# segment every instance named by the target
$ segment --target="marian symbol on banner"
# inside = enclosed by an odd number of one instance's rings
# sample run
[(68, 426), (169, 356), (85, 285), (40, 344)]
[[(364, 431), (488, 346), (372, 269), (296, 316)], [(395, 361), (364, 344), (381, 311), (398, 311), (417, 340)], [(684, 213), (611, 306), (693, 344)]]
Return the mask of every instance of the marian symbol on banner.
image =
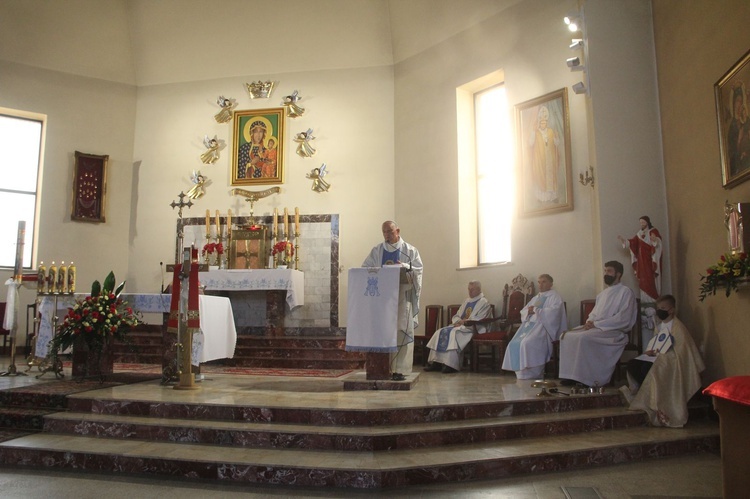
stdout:
[(369, 277), (368, 280), (366, 290), (364, 296), (380, 296), (378, 288), (378, 277)]

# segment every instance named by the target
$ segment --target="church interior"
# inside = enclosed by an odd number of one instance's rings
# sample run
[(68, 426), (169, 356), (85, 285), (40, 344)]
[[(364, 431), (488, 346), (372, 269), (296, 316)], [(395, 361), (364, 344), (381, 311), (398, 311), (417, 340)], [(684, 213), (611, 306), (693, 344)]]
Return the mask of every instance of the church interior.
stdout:
[[(402, 239), (418, 248), (424, 267), (416, 338), (424, 336), (425, 306), (461, 303), (469, 281), (481, 280), (484, 296), (501, 311), (504, 287), (520, 274), (532, 280), (546, 272), (566, 304), (569, 327), (583, 323), (579, 305), (603, 290), (603, 263), (615, 259), (626, 265), (622, 282), (637, 294), (640, 285), (618, 236), (637, 233), (639, 218), (647, 214), (662, 238), (661, 292), (675, 296), (678, 317), (687, 326), (705, 363), (701, 386), (750, 372), (747, 289), (700, 298), (701, 277), (730, 249), (724, 205), (750, 202), (750, 182), (725, 182), (716, 97), (717, 82), (750, 50), (750, 4), (743, 0), (461, 0), (279, 0), (271, 3), (254, 0), (0, 0), (0, 113), (45, 120), (36, 214), (25, 244), (34, 250), (25, 270), (34, 274), (41, 262), (75, 261), (79, 293), (112, 271), (131, 293), (161, 293), (173, 280), (171, 266), (181, 261), (183, 246), (203, 247), (212, 230), (251, 232), (256, 224), (270, 235), (254, 268), (275, 267), (270, 248), (284, 233), (295, 245), (287, 274), (300, 276), (301, 305), (291, 302), (293, 292), (242, 292), (231, 297), (238, 349), (267, 348), (242, 341), (329, 339), (342, 351), (348, 323), (349, 270), (359, 268), (372, 247), (382, 241), (381, 222), (397, 220)], [(573, 484), (592, 484), (618, 498), (638, 494), (613, 484), (600, 465), (638, 466), (632, 474), (649, 478), (647, 457), (658, 457), (675, 478), (653, 493), (667, 495), (687, 467), (685, 455), (696, 455), (693, 485), (707, 497), (721, 496), (718, 422), (708, 421), (680, 429), (641, 427), (624, 407), (615, 386), (600, 397), (536, 398), (537, 390), (506, 372), (422, 373), (420, 359), (413, 362), (419, 379), (410, 389), (339, 392), (336, 378), (237, 377), (206, 368), (201, 390), (164, 393), (158, 381), (105, 387), (68, 396), (66, 412), (45, 415), (45, 429), (59, 437), (42, 441), (43, 432), (0, 443), (1, 466), (109, 472), (195, 478), (247, 484), (372, 489), (507, 478), (523, 497), (562, 497), (553, 473), (526, 490), (513, 470), (558, 472)], [(528, 210), (523, 203), (523, 174), (491, 191), (506, 202), (503, 213), (477, 213), (473, 147), (467, 146), (466, 95), (500, 83), (506, 90), (509, 120), (519, 127), (523, 106), (544, 95), (563, 95), (566, 104), (567, 188), (557, 210)], [(99, 220), (75, 218), (78, 152), (107, 158), (106, 187)], [(275, 129), (274, 171), (257, 179), (238, 166), (239, 139), (251, 144), (254, 116)], [(508, 220), (509, 261), (480, 263), (476, 227), (479, 218)], [(39, 298), (34, 285), (22, 285), (15, 351), (21, 366), (34, 324), (23, 312)], [(353, 355), (325, 365), (322, 353), (282, 365), (257, 364), (264, 368), (363, 369), (362, 358)], [(165, 437), (146, 418), (168, 415), (180, 421)], [(500, 430), (486, 421), (512, 411), (526, 418)], [(572, 36), (562, 18), (578, 14), (586, 29)], [(103, 454), (91, 452), (114, 433), (125, 438)], [(162, 313), (149, 313), (147, 331), (161, 335)], [(30, 383), (20, 378), (0, 378), (0, 388), (16, 390)], [(231, 99), (234, 118), (219, 122), (223, 98)], [(569, 428), (587, 427), (542, 441), (550, 427)], [(8, 216), (6, 242), (16, 244), (16, 218)], [(274, 82), (269, 96), (250, 91), (253, 83)], [(248, 248), (231, 247), (225, 265), (232, 266)], [(579, 411), (572, 419), (541, 420), (543, 414)], [(561, 474), (586, 468), (590, 483)], [(305, 111), (284, 120), (291, 99)], [(567, 60), (578, 55), (584, 68), (573, 72)], [(519, 441), (504, 448), (500, 440), (512, 433)], [(221, 431), (234, 434), (233, 444), (215, 437)], [(203, 455), (182, 465), (178, 454)], [(13, 268), (0, 268), (3, 281), (13, 278)], [(428, 436), (413, 426), (435, 424)], [(582, 38), (585, 50), (570, 47), (575, 38)], [(585, 431), (589, 441), (574, 440), (572, 434)], [(126, 437), (147, 441), (145, 451)]]

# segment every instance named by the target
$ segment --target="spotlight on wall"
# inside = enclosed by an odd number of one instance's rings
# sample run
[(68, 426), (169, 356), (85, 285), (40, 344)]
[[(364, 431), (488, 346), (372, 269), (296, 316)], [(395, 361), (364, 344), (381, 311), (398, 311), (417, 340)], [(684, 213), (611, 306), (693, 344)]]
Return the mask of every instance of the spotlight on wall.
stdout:
[(587, 93), (587, 89), (586, 85), (582, 82), (578, 82), (572, 86), (572, 90), (577, 94), (585, 94)]
[(583, 39), (572, 39), (572, 42), (569, 47), (572, 50), (582, 49), (584, 45), (584, 43)]
[(584, 70), (584, 66), (582, 65), (579, 57), (574, 57), (572, 58), (568, 58), (566, 61), (567, 65), (571, 70), (572, 71), (582, 71)]

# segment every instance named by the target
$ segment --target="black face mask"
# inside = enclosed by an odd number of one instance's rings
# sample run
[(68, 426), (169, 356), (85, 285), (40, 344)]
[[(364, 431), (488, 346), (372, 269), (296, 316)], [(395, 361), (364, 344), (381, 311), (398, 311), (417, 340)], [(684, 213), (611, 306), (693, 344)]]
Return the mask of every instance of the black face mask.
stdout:
[(656, 312), (656, 316), (662, 321), (668, 318), (669, 314), (669, 312), (665, 310), (657, 309)]
[(604, 277), (604, 281), (606, 285), (610, 286), (611, 285), (615, 282), (615, 276), (609, 275), (605, 275)]

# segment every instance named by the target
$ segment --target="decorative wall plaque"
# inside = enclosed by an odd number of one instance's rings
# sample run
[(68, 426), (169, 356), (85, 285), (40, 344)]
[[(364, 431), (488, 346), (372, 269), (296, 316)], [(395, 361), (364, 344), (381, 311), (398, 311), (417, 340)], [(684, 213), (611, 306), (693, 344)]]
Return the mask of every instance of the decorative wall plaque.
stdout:
[(75, 221), (96, 222), (105, 223), (106, 180), (106, 173), (109, 156), (88, 154), (75, 151), (75, 158), (73, 193), (73, 203), (71, 219)]

